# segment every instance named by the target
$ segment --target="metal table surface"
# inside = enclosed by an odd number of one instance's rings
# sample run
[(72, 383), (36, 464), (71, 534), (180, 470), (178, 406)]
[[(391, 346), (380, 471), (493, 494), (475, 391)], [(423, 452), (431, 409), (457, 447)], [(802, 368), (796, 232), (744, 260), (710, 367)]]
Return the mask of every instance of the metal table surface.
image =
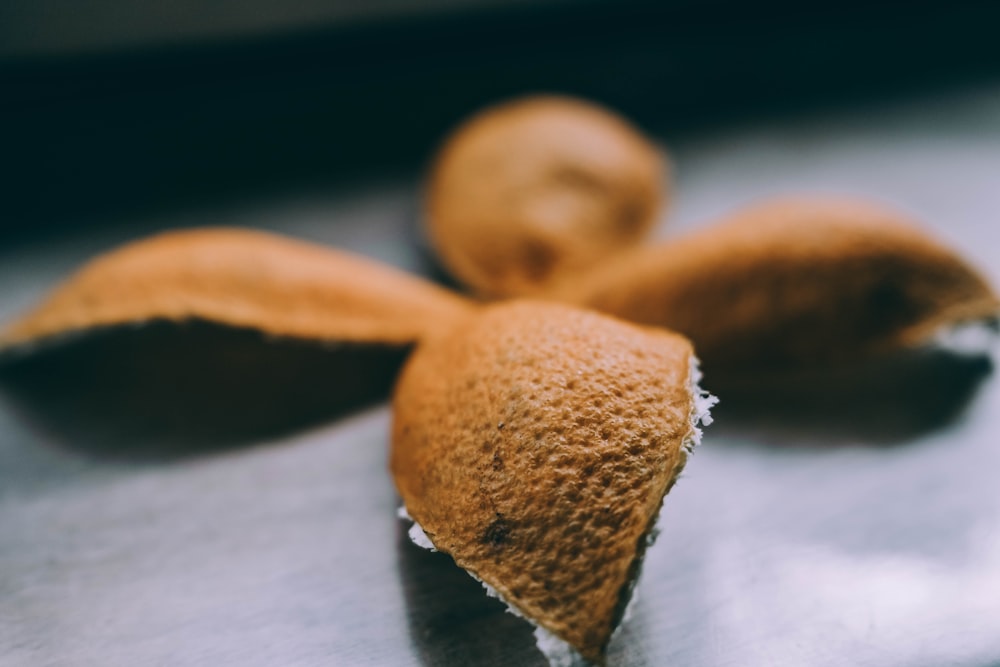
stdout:
[[(73, 665), (544, 665), (527, 624), (510, 615), (446, 557), (411, 546), (395, 512), (398, 501), (385, 467), (390, 413), (380, 405), (282, 436), (247, 437), (222, 447), (161, 444), (154, 448), (115, 431), (116, 403), (80, 420), (40, 399), (30, 403), (4, 389), (0, 397), (0, 665)], [(1000, 664), (1000, 384), (983, 361), (938, 360), (923, 370), (889, 369), (847, 389), (825, 387), (822, 377), (804, 391), (761, 393), (745, 404), (722, 393), (717, 419), (664, 508), (663, 532), (646, 562), (635, 615), (612, 643), (610, 665), (987, 667)], [(910, 210), (1000, 282), (1000, 86), (753, 122), (689, 136), (661, 135), (677, 163), (677, 199), (664, 235), (688, 228), (762, 195), (800, 190), (871, 195)], [(233, 223), (268, 228), (357, 250), (418, 272), (428, 270), (411, 228), (418, 195), (414, 179), (298, 196), (262, 206), (198, 212), (96, 228), (0, 249), (0, 317), (11, 317), (92, 253), (162, 227)]]

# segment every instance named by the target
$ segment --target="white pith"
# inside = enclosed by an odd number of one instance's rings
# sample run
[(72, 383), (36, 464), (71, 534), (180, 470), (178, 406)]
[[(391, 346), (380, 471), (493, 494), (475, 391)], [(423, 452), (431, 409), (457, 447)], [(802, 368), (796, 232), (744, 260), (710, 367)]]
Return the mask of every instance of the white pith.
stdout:
[(988, 321), (981, 320), (957, 323), (939, 328), (930, 341), (928, 347), (934, 348), (960, 356), (972, 357), (996, 355), (998, 347), (998, 327), (996, 321)]

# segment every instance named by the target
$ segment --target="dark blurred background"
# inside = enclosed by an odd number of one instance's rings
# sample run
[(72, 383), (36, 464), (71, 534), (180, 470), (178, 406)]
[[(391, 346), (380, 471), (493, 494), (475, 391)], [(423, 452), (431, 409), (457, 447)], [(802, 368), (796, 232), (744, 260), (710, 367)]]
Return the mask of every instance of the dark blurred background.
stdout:
[(962, 86), (1000, 73), (996, 28), (1000, 23), (1000, 3), (919, 1), (753, 2), (672, 0), (663, 2), (498, 2), (491, 0), (377, 1), (263, 0), (151, 3), (132, 0), (8, 0), (0, 4), (0, 138), (4, 160), (0, 243), (25, 234), (233, 200), (280, 195), (284, 191), (385, 176), (414, 178), (447, 129), (477, 107), (524, 91), (559, 91), (592, 97), (620, 110), (654, 133), (689, 131), (726, 120), (850, 102), (858, 97), (897, 95), (915, 88)]

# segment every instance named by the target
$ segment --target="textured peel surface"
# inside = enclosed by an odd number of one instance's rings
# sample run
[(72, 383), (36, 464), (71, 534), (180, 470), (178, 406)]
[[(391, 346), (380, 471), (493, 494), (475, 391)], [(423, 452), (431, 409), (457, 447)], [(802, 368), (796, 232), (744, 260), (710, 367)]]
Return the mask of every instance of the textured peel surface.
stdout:
[(995, 318), (1000, 310), (1000, 301), (985, 279), (956, 253), (934, 240), (902, 214), (875, 204), (848, 199), (777, 199), (743, 209), (720, 223), (669, 242), (624, 253), (593, 272), (553, 291), (552, 296), (640, 323), (669, 327), (691, 338), (701, 358), (713, 372), (818, 365), (853, 359), (922, 343), (942, 328), (964, 321)]
[(590, 660), (601, 661), (612, 633), (622, 617), (651, 530), (664, 497), (685, 463), (688, 447), (697, 436), (692, 416), (704, 414), (704, 405), (697, 407), (691, 381), (692, 348), (685, 338), (664, 331), (641, 328), (600, 315), (557, 304), (510, 302), (486, 307), (446, 335), (425, 341), (409, 359), (395, 392), (391, 469), (407, 511), (433, 546), (493, 589), (522, 615)]
[(54, 290), (45, 301), (0, 333), (0, 349), (87, 330), (159, 320), (202, 320), (229, 326), (254, 329), (270, 335), (333, 342), (409, 345), (472, 308), (466, 300), (416, 277), (349, 253), (264, 232), (219, 228), (165, 233), (124, 246), (92, 260)]
[(667, 166), (654, 146), (623, 119), (609, 111), (583, 101), (563, 97), (537, 96), (517, 100), (486, 109), (458, 129), (440, 150), (429, 180), (425, 216), (430, 238), (443, 264), (461, 281), (486, 296), (518, 296), (537, 292), (558, 274), (586, 269), (616, 250), (632, 245), (646, 236), (667, 198)]

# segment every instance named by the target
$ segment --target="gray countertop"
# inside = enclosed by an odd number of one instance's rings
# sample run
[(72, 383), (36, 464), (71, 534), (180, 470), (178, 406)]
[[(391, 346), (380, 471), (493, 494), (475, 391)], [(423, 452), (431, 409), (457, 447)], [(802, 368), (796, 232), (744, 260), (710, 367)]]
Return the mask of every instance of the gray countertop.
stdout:
[[(152, 449), (139, 436), (114, 432), (115, 403), (85, 418), (5, 392), (0, 393), (0, 665), (544, 665), (525, 622), (508, 615), (444, 555), (424, 552), (408, 543), (386, 464), (390, 412), (380, 405), (280, 436)], [(663, 532), (646, 563), (635, 614), (612, 644), (610, 664), (619, 666), (708, 665), (983, 667), (1000, 664), (1000, 386), (983, 360), (934, 359), (917, 370), (889, 368), (849, 389), (760, 392), (751, 400), (723, 394), (716, 421), (664, 507)], [(662, 136), (677, 164), (677, 201), (662, 235), (688, 228), (762, 195), (804, 190), (873, 196), (913, 212), (1000, 284), (1000, 87), (735, 125), (694, 136)], [(116, 243), (163, 227), (218, 224), (257, 226), (347, 247), (417, 272), (428, 271), (413, 230), (417, 178), (243, 207), (135, 221), (0, 249), (0, 318), (12, 316), (87, 257)]]

